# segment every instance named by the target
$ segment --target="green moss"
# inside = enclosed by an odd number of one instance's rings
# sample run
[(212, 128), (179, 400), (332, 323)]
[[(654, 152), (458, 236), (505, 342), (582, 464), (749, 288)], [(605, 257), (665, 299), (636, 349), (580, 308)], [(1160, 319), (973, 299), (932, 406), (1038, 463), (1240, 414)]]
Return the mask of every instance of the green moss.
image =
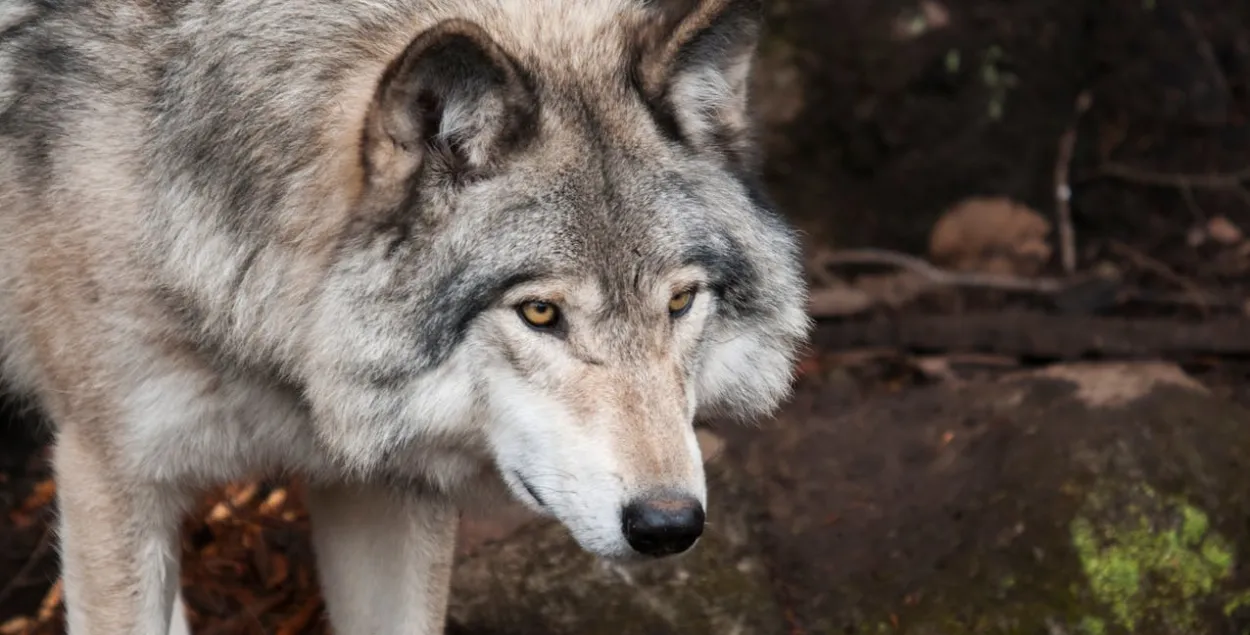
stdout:
[[(1203, 601), (1217, 593), (1221, 584), (1231, 576), (1234, 554), (1226, 539), (1211, 530), (1209, 518), (1202, 510), (1178, 498), (1164, 499), (1146, 485), (1138, 485), (1119, 495), (1097, 492), (1088, 497), (1085, 510), (1069, 524), (1072, 540), (1094, 597), (1108, 609), (1115, 624), (1134, 633), (1144, 622), (1151, 621), (1178, 632), (1200, 632), (1202, 620), (1200, 610)], [(1092, 619), (1082, 623), (1083, 629), (1091, 633), (1101, 633), (1106, 628)]]
[(1233, 554), (1229, 547), (1224, 543), (1223, 539), (1217, 536), (1203, 542), (1201, 549), (1202, 556), (1211, 565), (1220, 570), (1231, 570), (1234, 558)]
[[(930, 585), (917, 604), (885, 603), (874, 607), (857, 631), (866, 635), (943, 635), (954, 632), (969, 635), (1021, 635), (1058, 630), (1076, 635), (1202, 635), (1211, 632), (1209, 615), (1223, 607), (1228, 614), (1250, 608), (1250, 589), (1238, 595), (1232, 579), (1237, 553), (1205, 511), (1182, 498), (1159, 493), (1147, 485), (1116, 480), (1069, 488), (1075, 506), (1068, 508), (1069, 517), (1053, 526), (1053, 532), (1037, 524), (1029, 542), (1020, 544), (1017, 551), (999, 553), (997, 561), (981, 552), (964, 554), (950, 574), (958, 583)], [(898, 614), (897, 625), (885, 617)], [(813, 633), (833, 633), (833, 628)]]
[(1209, 527), (1209, 522), (1205, 513), (1198, 509), (1185, 504), (1182, 508), (1183, 522), (1181, 530), (1182, 538), (1186, 544), (1197, 544), (1205, 537)]
[(1244, 591), (1235, 595), (1226, 601), (1223, 608), (1224, 615), (1231, 617), (1234, 613), (1243, 608), (1250, 606), (1250, 591)]
[(1141, 572), (1138, 560), (1133, 556), (1132, 549), (1126, 550), (1117, 546), (1105, 549), (1100, 544), (1093, 524), (1085, 518), (1078, 518), (1073, 521), (1072, 528), (1073, 541), (1090, 584), (1099, 600), (1110, 606), (1118, 622), (1131, 629), (1135, 625), (1132, 615), (1133, 599), (1140, 593)]
[(1087, 616), (1081, 619), (1080, 630), (1084, 635), (1105, 635), (1107, 630), (1106, 622), (1098, 617)]

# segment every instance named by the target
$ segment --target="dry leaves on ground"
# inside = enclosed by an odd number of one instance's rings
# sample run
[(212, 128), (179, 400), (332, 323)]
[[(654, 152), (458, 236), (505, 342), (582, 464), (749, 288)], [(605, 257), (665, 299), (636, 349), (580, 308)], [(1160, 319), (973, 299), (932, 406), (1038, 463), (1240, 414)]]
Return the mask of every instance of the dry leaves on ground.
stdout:
[[(317, 584), (311, 549), (307, 534), (307, 517), (298, 490), (252, 483), (244, 483), (226, 487), (204, 500), (184, 526), (182, 582), (188, 617), (194, 632), (221, 635), (248, 634), (271, 634), (288, 635), (325, 633), (324, 607)], [(0, 635), (50, 635), (64, 631), (61, 582), (52, 584), (35, 614), (11, 617), (0, 624)], [(42, 513), (55, 496), (55, 486), (51, 480), (39, 483), (30, 497), (8, 515), (13, 522), (46, 523), (48, 515)]]

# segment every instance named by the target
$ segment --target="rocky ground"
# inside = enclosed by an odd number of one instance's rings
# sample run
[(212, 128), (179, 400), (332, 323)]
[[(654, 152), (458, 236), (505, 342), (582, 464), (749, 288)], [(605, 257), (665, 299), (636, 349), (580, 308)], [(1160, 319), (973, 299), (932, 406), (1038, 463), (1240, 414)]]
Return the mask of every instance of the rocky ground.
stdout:
[[(1250, 5), (1229, 0), (1029, 0), (771, 0), (771, 33), (762, 50), (758, 92), (771, 187), (784, 210), (806, 231), (819, 330), (794, 397), (776, 419), (751, 427), (713, 425), (701, 432), (712, 478), (709, 534), (692, 554), (659, 566), (614, 568), (579, 553), (561, 529), (513, 509), (465, 520), (449, 632), (465, 635), (589, 634), (1114, 634), (1236, 635), (1250, 631), (1250, 502), (1240, 479), (1250, 459), (1250, 305)], [(326, 633), (297, 483), (234, 484), (204, 501), (184, 530), (184, 589), (197, 633)], [(56, 491), (45, 464), (45, 438), (22, 426), (16, 404), (6, 404), (0, 424), (0, 634), (58, 632), (61, 611), (56, 558), (48, 530)]]

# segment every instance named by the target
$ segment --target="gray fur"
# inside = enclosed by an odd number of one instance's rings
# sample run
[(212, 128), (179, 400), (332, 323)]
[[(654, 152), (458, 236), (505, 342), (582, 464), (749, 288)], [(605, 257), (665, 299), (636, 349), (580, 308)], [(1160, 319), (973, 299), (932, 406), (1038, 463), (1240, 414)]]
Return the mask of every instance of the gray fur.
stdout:
[[(65, 519), (70, 632), (160, 632), (168, 622), (168, 580), (177, 567), (151, 555), (170, 549), (168, 524), (196, 489), (262, 473), (289, 472), (308, 479), (323, 501), (341, 501), (344, 484), (375, 489), (361, 501), (463, 501), (472, 489), (506, 484), (513, 495), (562, 520), (585, 547), (607, 557), (627, 557), (613, 514), (633, 496), (666, 489), (705, 496), (690, 420), (697, 416), (751, 417), (770, 413), (789, 390), (792, 363), (809, 329), (796, 237), (760, 187), (744, 90), (759, 26), (755, 1), (707, 0), (660, 5), (639, 0), (369, 0), (72, 1), (0, 0), (0, 364), (6, 378), (35, 397), (57, 427)], [(330, 522), (317, 543), (337, 571), (352, 571), (352, 558), (386, 560), (348, 526)], [(557, 295), (568, 320), (547, 334), (523, 329), (515, 308), (523, 293)], [(325, 580), (340, 632), (384, 632), (364, 621), (350, 581)], [(437, 632), (445, 596), (436, 583), (409, 616), (418, 632)], [(412, 565), (443, 575), (446, 530), (412, 553)], [(671, 318), (663, 306), (668, 293), (699, 284), (690, 317)], [(104, 515), (88, 498), (91, 483), (105, 484), (127, 503)], [(106, 548), (80, 529), (95, 522)], [(422, 528), (447, 514), (419, 515)]]

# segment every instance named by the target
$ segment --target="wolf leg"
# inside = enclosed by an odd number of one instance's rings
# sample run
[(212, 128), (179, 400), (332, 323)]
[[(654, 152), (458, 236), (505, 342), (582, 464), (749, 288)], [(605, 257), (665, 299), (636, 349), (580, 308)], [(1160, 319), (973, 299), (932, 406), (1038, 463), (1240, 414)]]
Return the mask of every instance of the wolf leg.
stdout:
[(457, 510), (448, 502), (398, 494), (380, 487), (365, 486), (310, 487), (308, 505), (319, 574), (333, 631), (338, 635), (443, 635), (457, 520)]
[(180, 590), (175, 596), (173, 606), (169, 631), (167, 635), (190, 635), (191, 633), (187, 619), (185, 607)]
[(187, 498), (169, 488), (124, 478), (121, 470), (112, 469), (106, 452), (101, 451), (100, 445), (73, 427), (60, 428), (53, 456), (58, 488), (60, 523), (59, 534), (62, 562), (68, 635), (167, 635), (179, 579), (178, 523)]

